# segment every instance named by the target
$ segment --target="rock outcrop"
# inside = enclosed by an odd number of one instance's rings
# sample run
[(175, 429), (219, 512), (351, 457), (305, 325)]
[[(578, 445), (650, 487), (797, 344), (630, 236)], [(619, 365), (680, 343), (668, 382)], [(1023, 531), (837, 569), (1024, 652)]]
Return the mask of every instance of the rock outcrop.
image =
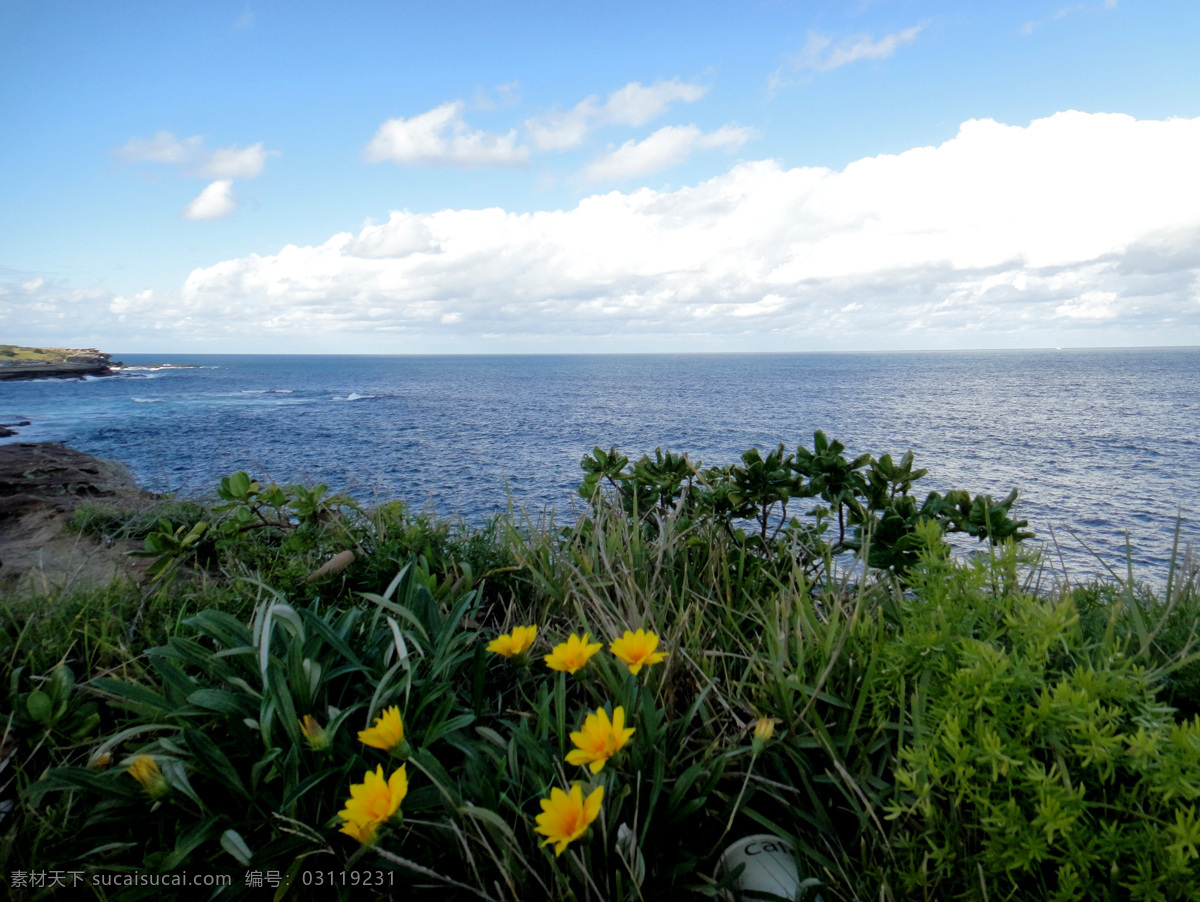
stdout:
[(138, 569), (121, 551), (86, 537), (65, 533), (63, 529), (76, 507), (84, 500), (98, 501), (132, 511), (148, 506), (158, 497), (140, 490), (131, 472), (119, 462), (97, 458), (57, 443), (13, 443), (0, 446), (0, 589), (29, 574), (42, 590), (79, 578), (100, 582), (122, 573), (138, 578)]

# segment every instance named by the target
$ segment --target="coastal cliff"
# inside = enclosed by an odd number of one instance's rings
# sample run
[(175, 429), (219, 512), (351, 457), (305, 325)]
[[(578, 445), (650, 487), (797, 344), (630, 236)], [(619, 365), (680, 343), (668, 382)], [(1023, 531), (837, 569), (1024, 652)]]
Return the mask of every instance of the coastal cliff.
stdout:
[(7, 345), (0, 345), (0, 381), (41, 378), (80, 378), (84, 376), (103, 376), (112, 375), (114, 366), (120, 366), (119, 362), (115, 364), (111, 362), (111, 355), (95, 349), (36, 348)]

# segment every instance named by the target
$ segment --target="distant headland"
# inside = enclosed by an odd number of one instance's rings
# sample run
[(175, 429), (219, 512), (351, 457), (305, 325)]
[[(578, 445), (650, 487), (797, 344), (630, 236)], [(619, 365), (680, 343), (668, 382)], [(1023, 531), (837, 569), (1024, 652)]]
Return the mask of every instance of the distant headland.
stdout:
[(113, 368), (122, 364), (111, 362), (111, 355), (95, 349), (40, 348), (0, 344), (0, 381), (42, 378), (80, 378), (84, 376), (107, 376), (113, 374)]

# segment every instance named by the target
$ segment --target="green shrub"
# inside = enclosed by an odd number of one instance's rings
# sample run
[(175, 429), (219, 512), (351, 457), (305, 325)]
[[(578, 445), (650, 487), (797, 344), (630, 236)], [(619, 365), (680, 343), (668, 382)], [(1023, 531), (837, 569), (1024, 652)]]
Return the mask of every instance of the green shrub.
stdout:
[(910, 734), (899, 750), (895, 779), (899, 793), (886, 810), (897, 826), (891, 836), (893, 888), (902, 896), (952, 898), (1135, 899), (1200, 899), (1200, 818), (1200, 719), (1183, 720), (1159, 698), (1168, 668), (1116, 626), (1123, 616), (1119, 598), (1109, 603), (1109, 626), (1100, 636), (1087, 636), (1071, 597), (1043, 599), (1028, 595), (1013, 579), (996, 580), (997, 571), (1011, 570), (1009, 558), (960, 567), (929, 551), (911, 573), (913, 595), (897, 600), (896, 634), (882, 649), (882, 677), (902, 689), (889, 697)]

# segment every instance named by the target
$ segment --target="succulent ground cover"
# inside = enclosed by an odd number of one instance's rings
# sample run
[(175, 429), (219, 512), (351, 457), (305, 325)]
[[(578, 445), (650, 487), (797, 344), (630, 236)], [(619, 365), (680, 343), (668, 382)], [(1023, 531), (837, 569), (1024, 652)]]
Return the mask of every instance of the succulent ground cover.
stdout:
[[(1200, 899), (1200, 593), (1191, 561), (1178, 554), (1167, 589), (1154, 595), (1131, 579), (1084, 585), (1052, 580), (1021, 542), (1030, 535), (1012, 513), (1016, 492), (1000, 500), (960, 491), (916, 497), (912, 455), (851, 458), (819, 432), (811, 447), (746, 452), (738, 463), (710, 468), (666, 451), (631, 462), (613, 448), (583, 460), (585, 512), (570, 523), (509, 513), (480, 528), (432, 519), (395, 502), (367, 509), (322, 487), (261, 485), (242, 473), (225, 478), (211, 504), (177, 503), (132, 519), (81, 507), (77, 529), (138, 537), (149, 563), (147, 583), (7, 599), (0, 645), (8, 701), (0, 783), (0, 868), (15, 899), (54, 895), (35, 874), (217, 872), (231, 878), (212, 898), (663, 899), (717, 896), (738, 875), (714, 876), (719, 853), (739, 836), (774, 832), (794, 845), (805, 893), (832, 899)], [(161, 886), (109, 886), (97, 898), (163, 896)], [(955, 532), (980, 540), (975, 555), (955, 556), (945, 538)]]

